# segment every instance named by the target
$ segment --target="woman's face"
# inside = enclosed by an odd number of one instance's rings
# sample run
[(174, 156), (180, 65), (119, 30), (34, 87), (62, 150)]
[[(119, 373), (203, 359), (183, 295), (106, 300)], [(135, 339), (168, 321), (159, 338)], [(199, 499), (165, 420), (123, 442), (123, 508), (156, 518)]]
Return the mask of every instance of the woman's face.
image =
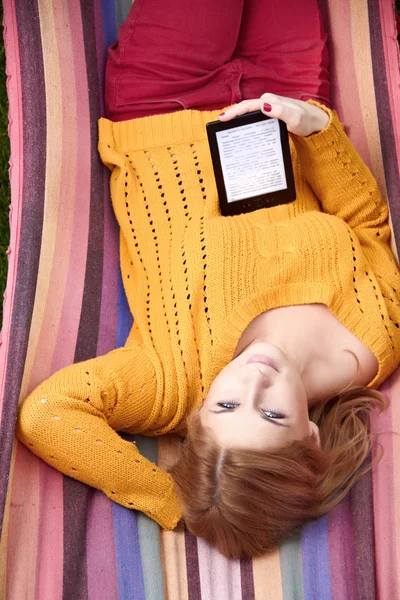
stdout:
[(304, 439), (313, 434), (318, 438), (318, 427), (309, 420), (307, 398), (300, 374), (296, 367), (280, 349), (271, 344), (257, 342), (247, 348), (221, 371), (212, 384), (199, 414), (203, 426), (212, 429), (219, 445), (225, 448), (229, 447), (253, 449), (268, 449), (283, 446), (294, 440)]

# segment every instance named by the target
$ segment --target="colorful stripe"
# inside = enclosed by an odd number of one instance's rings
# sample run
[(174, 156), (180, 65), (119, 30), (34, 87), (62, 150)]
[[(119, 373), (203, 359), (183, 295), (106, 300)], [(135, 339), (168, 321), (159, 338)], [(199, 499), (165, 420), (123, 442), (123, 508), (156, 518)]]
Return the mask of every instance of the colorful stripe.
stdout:
[[(87, 560), (86, 558), (87, 573), (88, 598), (100, 598), (102, 595), (110, 600), (118, 600), (119, 596), (118, 590), (115, 584), (115, 578), (111, 575), (117, 572), (117, 561), (114, 525), (114, 505), (108, 501), (107, 497), (103, 494), (96, 492), (93, 496), (88, 512), (86, 539), (87, 549)], [(101, 514), (101, 519), (97, 518)]]
[(330, 560), (327, 523), (325, 517), (317, 521), (306, 526), (302, 531), (301, 542), (303, 569), (304, 593), (305, 598), (312, 600), (332, 600), (332, 583), (330, 577)]
[[(10, 32), (17, 36), (15, 25), (18, 21), (29, 21), (31, 25), (24, 38), (26, 43), (16, 48), (16, 36), (13, 42), (13, 51), (18, 53), (18, 62), (23, 66), (25, 77), (20, 79), (21, 70), (14, 75), (19, 81), (12, 89), (14, 100), (20, 109), (14, 113), (18, 121), (10, 127), (11, 140), (15, 135), (18, 150), (24, 158), (11, 156), (14, 171), (21, 169), (18, 180), (18, 198), (12, 198), (13, 215), (14, 219), (12, 224), (9, 261), (11, 265), (12, 285), (10, 290), (8, 278), (6, 294), (12, 294), (4, 306), (4, 321), (2, 334), (1, 359), (2, 371), (0, 397), (0, 474), (0, 516), (3, 512), (7, 489), (7, 475), (9, 467), (16, 413), (27, 350), (27, 346), (35, 296), (35, 287), (41, 244), (44, 195), (44, 179), (43, 166), (46, 160), (46, 106), (39, 25), (34, 3), (27, 3), (20, 2), (14, 7), (7, 24)], [(36, 123), (34, 128), (22, 127), (24, 123)], [(38, 88), (35, 98), (30, 97), (30, 90)], [(30, 58), (31, 51), (35, 53), (36, 60), (34, 65)], [(8, 71), (11, 86), (13, 76), (8, 65)], [(23, 237), (20, 232), (28, 232)], [(24, 112), (21, 116), (22, 105)]]
[[(108, 194), (108, 174), (97, 155), (97, 118), (104, 113), (103, 75), (106, 52), (130, 7), (130, 0), (31, 0), (7, 0), (4, 4), (5, 35), (10, 111), (12, 210), (9, 270), (0, 356), (0, 510), (2, 529), (0, 548), (0, 597), (9, 600), (128, 600), (312, 600), (391, 600), (400, 597), (400, 472), (400, 438), (383, 432), (378, 439), (385, 452), (382, 459), (333, 512), (307, 527), (270, 555), (248, 561), (229, 561), (180, 526), (173, 532), (163, 532), (148, 518), (113, 504), (102, 494), (56, 472), (19, 444), (13, 444), (13, 430), (19, 399), (51, 373), (69, 363), (106, 352), (124, 343), (132, 323), (118, 268), (118, 234)], [(400, 80), (392, 0), (318, 0), (331, 37), (333, 101), (359, 151), (374, 172), (389, 201), (394, 231), (400, 240), (400, 103), (398, 99)], [(397, 372), (383, 387), (392, 403), (387, 413), (372, 418), (373, 432), (400, 431), (400, 376)], [(179, 453), (179, 439), (167, 436), (158, 440), (142, 438), (135, 440), (143, 453), (167, 469)], [(377, 443), (371, 459), (375, 460), (380, 451)]]
[[(383, 9), (387, 2), (378, 3), (373, 0), (368, 0), (368, 10), (370, 30), (372, 63), (376, 102), (379, 107), (378, 118), (382, 156), (389, 156), (395, 148), (399, 153), (399, 139), (399, 135), (395, 135), (394, 125), (396, 121), (384, 117), (384, 113), (391, 114), (394, 98), (390, 98), (387, 84), (385, 71), (382, 67), (385, 63), (385, 53), (384, 40), (382, 36), (381, 5)], [(393, 230), (397, 235), (400, 230), (400, 215), (398, 209), (398, 203), (395, 211), (395, 205), (400, 187), (400, 152), (396, 160), (384, 160), (385, 177), (393, 225)], [(399, 102), (393, 113), (399, 117)], [(397, 64), (397, 82), (399, 82), (398, 68)]]
[(356, 558), (354, 546), (353, 526), (349, 496), (344, 501), (339, 504), (331, 513), (327, 515), (328, 540), (330, 561), (332, 596), (332, 600), (340, 600), (345, 597), (351, 600), (357, 600), (358, 596), (357, 592), (356, 569)]

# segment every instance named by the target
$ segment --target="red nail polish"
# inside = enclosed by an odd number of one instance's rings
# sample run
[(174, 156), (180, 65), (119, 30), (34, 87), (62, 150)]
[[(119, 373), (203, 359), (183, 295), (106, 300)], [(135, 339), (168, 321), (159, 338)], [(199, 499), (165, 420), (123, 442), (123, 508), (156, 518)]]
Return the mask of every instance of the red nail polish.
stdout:
[(225, 112), (223, 112), (219, 114), (219, 118), (220, 117), (225, 115)]
[(263, 110), (266, 112), (270, 112), (272, 110), (272, 106), (268, 103), (264, 103), (263, 106)]

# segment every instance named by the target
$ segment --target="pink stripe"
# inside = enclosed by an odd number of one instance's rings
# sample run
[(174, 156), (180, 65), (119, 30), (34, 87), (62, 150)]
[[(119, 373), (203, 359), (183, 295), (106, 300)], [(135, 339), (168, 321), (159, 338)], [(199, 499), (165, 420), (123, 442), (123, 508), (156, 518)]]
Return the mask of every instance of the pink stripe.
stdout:
[(241, 585), (240, 562), (237, 560), (228, 560), (219, 553), (211, 548), (207, 542), (198, 537), (198, 554), (200, 577), (201, 592), (202, 598), (209, 600), (242, 600)]
[[(65, 6), (58, 6), (53, 14), (61, 82), (62, 106), (56, 108), (62, 111), (62, 135), (60, 192), (57, 219), (57, 228), (51, 276), (33, 373), (30, 383), (31, 387), (65, 364), (72, 362), (79, 320), (84, 276), (89, 212), (87, 207), (78, 216), (76, 208), (80, 208), (76, 178), (77, 165), (85, 164), (83, 157), (77, 154), (77, 136), (79, 130), (80, 140), (85, 139), (84, 128), (80, 128), (79, 115), (85, 112), (83, 98), (76, 98), (74, 65), (72, 59), (72, 41), (70, 35), (74, 30), (73, 26), (69, 27), (69, 16)], [(38, 549), (36, 599), (51, 600), (62, 595), (63, 581), (63, 498), (62, 476), (46, 465), (41, 464), (40, 536)], [(83, 244), (79, 245), (72, 232), (83, 240)], [(74, 271), (74, 283), (71, 282), (71, 264)], [(76, 257), (77, 247), (82, 251), (82, 256)], [(90, 198), (87, 183), (85, 197)], [(68, 304), (68, 318), (63, 314)], [(51, 103), (51, 96), (47, 95), (47, 101)], [(82, 43), (80, 49), (84, 57)], [(85, 186), (79, 188), (84, 192)]]
[[(399, 597), (398, 581), (394, 574), (398, 569), (395, 533), (396, 528), (394, 507), (395, 497), (395, 491), (393, 483), (393, 470), (395, 466), (393, 454), (393, 436), (389, 433), (394, 429), (399, 431), (392, 419), (392, 409), (390, 408), (380, 416), (372, 415), (372, 431), (377, 432), (389, 432), (379, 436), (379, 443), (382, 447), (384, 453), (379, 465), (373, 469), (373, 484), (375, 539), (377, 575), (377, 582), (378, 596), (380, 600), (391, 600)], [(398, 402), (399, 373), (397, 373), (384, 384), (382, 390), (388, 397), (391, 402)], [(380, 455), (381, 451), (378, 447), (373, 454), (373, 459)], [(388, 578), (388, 572), (394, 575)], [(397, 388), (397, 394), (392, 393)], [(395, 387), (394, 381), (398, 382)]]
[[(400, 395), (400, 369), (391, 377), (391, 390), (390, 394), (392, 399), (392, 429), (398, 434), (392, 436), (393, 454), (393, 469), (394, 491), (394, 504), (393, 508), (394, 514), (394, 523), (393, 532), (394, 542), (396, 549), (396, 556), (400, 561), (400, 471), (398, 467), (400, 464), (400, 409), (399, 401)], [(397, 575), (397, 586), (400, 594), (400, 569), (398, 568), (392, 571)]]
[(346, 124), (346, 131), (366, 163), (371, 169), (371, 162), (362, 114), (360, 99), (357, 87), (356, 65), (352, 44), (351, 13), (349, 0), (337, 0), (329, 2), (329, 14), (332, 37), (335, 41), (334, 56), (334, 61), (331, 66), (332, 86), (332, 104)]
[[(68, 260), (71, 250), (71, 232), (73, 224), (76, 195), (75, 184), (77, 165), (73, 158), (76, 154), (77, 132), (75, 124), (76, 108), (73, 64), (71, 58), (72, 51), (68, 25), (68, 16), (61, 6), (53, 11), (54, 24), (58, 55), (57, 65), (60, 70), (61, 94), (61, 106), (55, 106), (61, 117), (61, 135), (60, 170), (59, 201), (57, 213), (54, 217), (57, 221), (57, 227), (51, 273), (42, 324), (36, 352), (35, 364), (30, 383), (30, 389), (46, 378), (61, 366), (55, 359), (61, 350), (63, 358), (67, 363), (71, 362), (69, 352), (74, 341), (74, 326), (70, 322), (66, 324), (61, 315), (67, 298), (69, 306), (73, 309), (74, 302), (71, 297), (79, 286), (68, 287), (67, 277), (69, 264)], [(46, 81), (46, 101), (51, 104), (51, 82)], [(69, 341), (62, 335), (67, 324), (69, 328)], [(58, 148), (50, 147), (49, 152), (57, 152)]]
[(90, 169), (91, 149), (89, 105), (85, 55), (80, 7), (79, 3), (69, 0), (64, 26), (70, 32), (72, 48), (69, 61), (73, 66), (71, 73), (71, 84), (76, 101), (74, 113), (72, 117), (76, 124), (77, 143), (74, 147), (73, 159), (74, 163), (74, 177), (72, 193), (75, 199), (75, 209), (72, 229), (68, 233), (71, 238), (71, 252), (69, 258), (66, 286), (56, 345), (54, 352), (52, 366), (52, 372), (73, 362), (74, 355), (79, 325), (84, 287), (88, 240), (90, 201), (90, 181), (91, 173)]
[(36, 600), (52, 600), (62, 597), (63, 581), (63, 476), (41, 460), (40, 465), (40, 505), (39, 528), (37, 563), (37, 575), (35, 596)]
[(35, 595), (36, 577), (36, 561), (38, 538), (39, 516), (39, 459), (21, 444), (17, 443), (10, 502), (10, 511), (7, 535), (7, 599), (33, 599)]
[(352, 530), (352, 519), (350, 509), (348, 498), (327, 515), (328, 537), (332, 595), (332, 600), (342, 600), (345, 598), (357, 598), (356, 574), (354, 548), (354, 542)]
[[(97, 354), (102, 355), (115, 348), (118, 322), (118, 283), (119, 261), (119, 233), (112, 208), (109, 190), (109, 181), (110, 173), (108, 169), (104, 168), (104, 246), (102, 284), (102, 293)], [(104, 114), (104, 59), (106, 52), (103, 28), (103, 18), (100, 3), (94, 3), (97, 61), (97, 66), (99, 81), (100, 110), (102, 115)]]
[[(115, 348), (118, 322), (118, 282), (119, 260), (119, 234), (112, 208), (109, 190), (110, 171), (104, 167), (104, 246), (102, 284), (102, 297), (100, 315), (99, 334), (97, 350), (97, 355), (102, 355)], [(102, 116), (104, 113), (104, 57), (106, 53), (103, 28), (103, 18), (100, 3), (96, 2), (94, 6), (98, 74), (99, 82), (100, 109)]]
[(118, 284), (119, 262), (119, 237), (117, 224), (113, 215), (111, 202), (109, 194), (109, 173), (105, 172), (104, 201), (104, 248), (102, 296), (97, 354), (102, 355), (115, 348), (116, 343), (118, 320)]
[(110, 501), (102, 492), (95, 492), (89, 505), (87, 524), (87, 565), (88, 587), (88, 600), (118, 600), (118, 586), (114, 536), (113, 509)]
[[(393, 508), (394, 514), (394, 530), (393, 532), (394, 542), (396, 549), (396, 556), (400, 561), (400, 471), (398, 467), (400, 463), (400, 407), (398, 402), (400, 395), (400, 371), (398, 368), (396, 375), (392, 376), (391, 397), (393, 398), (392, 407), (392, 428), (398, 434), (392, 436), (393, 452), (394, 457), (393, 462), (394, 496), (394, 500), (395, 500)], [(393, 571), (397, 576), (397, 586), (399, 589), (399, 596), (400, 594), (400, 569), (398, 568)]]
[(387, 79), (391, 109), (391, 114), (395, 135), (396, 150), (398, 167), (400, 172), (400, 101), (399, 97), (400, 93), (400, 73), (399, 64), (400, 58), (399, 47), (397, 39), (397, 26), (395, 18), (395, 10), (394, 3), (386, 0), (380, 0), (379, 5), (381, 18), (382, 32), (385, 56)]
[(23, 130), (21, 76), (19, 48), (19, 41), (14, 0), (3, 3), (4, 44), (7, 56), (6, 66), (7, 82), (7, 91), (9, 102), (9, 108), (8, 115), (9, 119), (8, 134), (10, 138), (11, 152), (9, 174), (11, 186), (10, 227), (10, 247), (11, 251), (8, 256), (8, 270), (6, 290), (4, 296), (2, 329), (0, 335), (0, 421), (1, 423), (4, 393), (5, 377), (8, 360), (7, 352), (9, 345), (11, 316), (17, 272), (21, 221), (23, 181)]

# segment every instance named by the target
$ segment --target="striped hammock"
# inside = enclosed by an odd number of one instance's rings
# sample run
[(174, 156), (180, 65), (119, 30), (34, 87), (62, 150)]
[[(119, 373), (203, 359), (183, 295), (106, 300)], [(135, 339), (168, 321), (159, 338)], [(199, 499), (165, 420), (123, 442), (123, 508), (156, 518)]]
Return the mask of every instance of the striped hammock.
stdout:
[[(379, 466), (361, 480), (338, 508), (283, 544), (274, 554), (251, 561), (229, 561), (181, 528), (167, 534), (148, 518), (115, 504), (99, 492), (58, 473), (12, 439), (18, 402), (40, 382), (65, 365), (104, 353), (124, 343), (131, 322), (118, 271), (118, 230), (111, 211), (107, 173), (97, 155), (97, 118), (103, 114), (103, 76), (106, 53), (130, 7), (130, 0), (3, 0), (10, 114), (12, 204), (8, 278), (0, 355), (0, 522), (3, 526), (0, 547), (0, 598), (6, 600), (353, 600), (398, 600), (400, 591), (400, 436), (381, 435), (384, 454)], [(371, 168), (390, 204), (393, 229), (400, 243), (400, 79), (393, 0), (319, 0), (330, 38), (334, 103), (360, 153)], [(390, 409), (371, 423), (374, 431), (400, 431), (400, 380), (396, 372), (383, 387), (392, 402)], [(137, 444), (144, 454), (164, 467), (176, 457), (178, 439), (166, 436), (157, 441), (139, 437)]]

